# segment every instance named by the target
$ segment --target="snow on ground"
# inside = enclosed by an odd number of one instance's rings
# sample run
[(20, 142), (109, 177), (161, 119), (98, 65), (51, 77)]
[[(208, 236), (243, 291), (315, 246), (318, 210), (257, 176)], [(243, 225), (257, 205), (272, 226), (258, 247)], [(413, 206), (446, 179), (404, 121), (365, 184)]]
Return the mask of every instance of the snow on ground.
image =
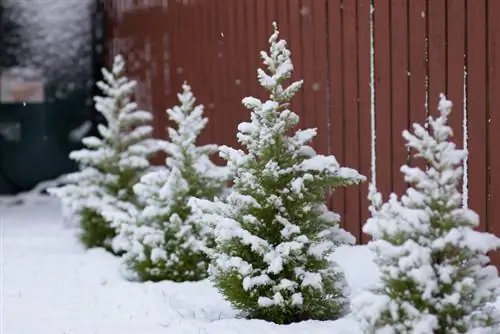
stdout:
[[(357, 324), (350, 318), (334, 321), (309, 321), (285, 326), (281, 326), (258, 320), (237, 319), (237, 314), (207, 281), (195, 283), (134, 283), (124, 280), (120, 274), (120, 260), (100, 249), (85, 251), (76, 241), (75, 230), (62, 223), (60, 206), (54, 199), (39, 198), (16, 206), (0, 202), (0, 333), (5, 334), (168, 334), (243, 334), (247, 333), (272, 334), (298, 334), (302, 333), (329, 334), (360, 334)], [(377, 279), (377, 271), (371, 260), (371, 255), (365, 247), (345, 247), (336, 253), (335, 258), (346, 271), (353, 293)]]

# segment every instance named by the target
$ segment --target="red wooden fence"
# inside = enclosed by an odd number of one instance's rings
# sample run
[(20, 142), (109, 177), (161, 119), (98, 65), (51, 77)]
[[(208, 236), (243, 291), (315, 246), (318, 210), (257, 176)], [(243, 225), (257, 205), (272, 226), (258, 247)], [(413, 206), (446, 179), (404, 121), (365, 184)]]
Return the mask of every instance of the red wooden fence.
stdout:
[[(466, 145), (470, 153), (466, 183), (469, 198), (468, 203), (481, 217), (481, 229), (500, 234), (500, 156), (493, 147), (500, 142), (500, 21), (495, 16), (500, 10), (500, 1), (471, 0), (173, 0), (114, 0), (108, 4), (108, 54), (124, 53), (129, 60), (130, 74), (141, 82), (138, 99), (142, 106), (154, 110), (157, 125), (156, 134), (163, 137), (166, 122), (164, 110), (176, 102), (175, 95), (184, 79), (190, 83), (211, 122), (200, 140), (235, 146), (236, 125), (250, 116), (240, 101), (247, 95), (264, 96), (256, 80), (256, 69), (260, 66), (259, 51), (266, 48), (272, 20), (278, 22), (282, 37), (288, 41), (295, 67), (294, 79), (304, 78), (306, 84), (293, 102), (293, 108), (301, 117), (301, 127), (318, 127), (319, 134), (313, 145), (319, 152), (335, 154), (341, 164), (358, 169), (363, 174), (371, 178), (374, 169), (377, 186), (386, 196), (391, 190), (401, 194), (406, 186), (399, 171), (400, 164), (416, 162), (410, 160), (400, 133), (414, 122), (424, 122), (428, 114), (435, 114), (439, 92), (444, 91), (456, 106), (451, 121), (458, 147)], [(344, 226), (364, 242), (361, 227), (368, 215), (367, 184), (335, 192), (332, 200), (333, 208), (344, 215)], [(372, 146), (373, 132), (376, 138)]]

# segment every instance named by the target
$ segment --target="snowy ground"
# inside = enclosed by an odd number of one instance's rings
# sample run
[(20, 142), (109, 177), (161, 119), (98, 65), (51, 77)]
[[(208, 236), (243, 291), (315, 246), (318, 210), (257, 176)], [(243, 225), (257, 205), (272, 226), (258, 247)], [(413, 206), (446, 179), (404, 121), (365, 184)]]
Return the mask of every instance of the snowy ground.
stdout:
[[(8, 206), (0, 200), (0, 334), (154, 334), (159, 333), (184, 334), (272, 334), (327, 334), (360, 334), (357, 324), (349, 318), (336, 321), (310, 321), (284, 326), (280, 326), (262, 321), (237, 319), (236, 313), (208, 282), (176, 284), (172, 283), (133, 283), (125, 281), (119, 274), (120, 260), (99, 249), (85, 251), (78, 244), (74, 236), (75, 230), (63, 224), (58, 203), (51, 199), (30, 200), (26, 205)], [(371, 260), (371, 255), (364, 246), (340, 249), (335, 256), (337, 260), (345, 269), (354, 294), (363, 286), (372, 283), (377, 277), (377, 272)]]

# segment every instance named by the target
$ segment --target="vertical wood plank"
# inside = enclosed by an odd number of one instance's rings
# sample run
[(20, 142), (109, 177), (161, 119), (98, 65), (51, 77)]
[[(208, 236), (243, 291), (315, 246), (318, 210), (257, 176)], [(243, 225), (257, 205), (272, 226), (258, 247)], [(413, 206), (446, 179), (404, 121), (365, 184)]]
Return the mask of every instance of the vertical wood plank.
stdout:
[[(281, 38), (286, 39), (288, 48), (291, 52), (292, 62), (294, 66), (294, 70), (292, 74), (292, 78), (286, 83), (286, 85), (290, 84), (297, 79), (296, 66), (296, 59), (297, 54), (301, 52), (300, 43), (298, 45), (299, 48), (296, 48), (296, 44), (292, 37), (289, 13), (289, 2), (280, 2), (279, 0), (275, 2), (276, 17), (279, 28)], [(300, 92), (292, 99), (290, 107), (289, 108), (298, 115), (302, 117), (301, 111), (302, 108), (298, 104)]]
[[(208, 97), (208, 101), (204, 105), (204, 112), (207, 117), (209, 117), (211, 124), (210, 141), (213, 143), (221, 143), (222, 139), (222, 134), (220, 130), (221, 123), (220, 122), (223, 117), (217, 110), (219, 102), (217, 95), (221, 84), (218, 64), (219, 62), (218, 57), (219, 51), (218, 38), (220, 33), (217, 28), (217, 6), (215, 6), (213, 2), (207, 2), (206, 13), (207, 18), (206, 25), (207, 57), (204, 59), (209, 67), (208, 78), (212, 84), (207, 86), (209, 94)], [(214, 160), (218, 163), (222, 162), (218, 158)]]
[[(343, 123), (344, 113), (342, 87), (343, 87), (342, 76), (342, 60), (341, 43), (342, 39), (341, 0), (328, 0), (326, 4), (327, 6), (326, 10), (328, 15), (328, 62), (329, 68), (328, 72), (329, 98), (328, 102), (329, 106), (330, 130), (331, 140), (331, 154), (335, 155), (338, 161), (343, 163), (345, 160), (344, 151), (344, 130)], [(346, 228), (345, 219), (345, 188), (339, 188), (333, 191), (331, 198), (331, 205), (334, 211), (342, 215), (341, 227)]]
[(310, 83), (312, 90), (315, 103), (314, 110), (308, 111), (315, 114), (316, 126), (318, 130), (318, 134), (315, 140), (315, 146), (319, 154), (328, 154), (329, 138), (329, 132), (328, 125), (329, 119), (327, 111), (327, 89), (326, 78), (328, 66), (327, 65), (327, 52), (326, 35), (327, 31), (325, 5), (325, 0), (315, 0), (312, 4), (313, 36), (314, 48), (314, 58), (309, 61), (313, 62), (314, 74), (313, 82)]
[[(256, 7), (255, 12), (255, 16), (254, 20), (257, 42), (257, 46), (258, 50), (268, 50), (269, 48), (268, 39), (272, 32), (272, 22), (267, 20), (267, 3), (264, 1), (255, 1), (255, 5)], [(281, 33), (282, 28), (280, 22), (278, 22), (279, 26), (278, 27)], [(266, 18), (265, 21), (261, 18)]]
[[(162, 22), (161, 29), (163, 33), (163, 79), (165, 83), (165, 92), (164, 90), (165, 101), (164, 110), (162, 110), (163, 116), (166, 119), (166, 113), (165, 110), (173, 104), (175, 100), (175, 93), (176, 95), (175, 87), (173, 87), (171, 79), (173, 69), (172, 66), (172, 32), (173, 28), (172, 21), (172, 14), (170, 9), (167, 5), (162, 8), (166, 16)], [(166, 121), (165, 119), (165, 123), (161, 126), (166, 127)], [(162, 138), (166, 138), (166, 133)]]
[[(276, 20), (283, 38), (286, 38), (288, 45), (289, 49), (290, 47), (290, 34), (289, 25), (288, 8), (288, 4), (289, 3), (285, 2), (274, 1), (275, 3)], [(292, 50), (292, 54), (293, 56), (293, 52)]]
[[(488, 152), (489, 192), (487, 208), (488, 226), (488, 230), (498, 236), (500, 235), (500, 177), (499, 173), (500, 169), (500, 156), (498, 153), (498, 143), (500, 143), (500, 28), (498, 24), (498, 13), (500, 13), (500, 2), (496, 1), (488, 1), (487, 18), (488, 25), (487, 29), (488, 33), (488, 103)], [(492, 260), (496, 265), (500, 264), (500, 251), (490, 254)]]
[[(227, 127), (223, 130), (224, 136), (223, 141), (218, 145), (233, 145), (235, 138), (239, 116), (243, 117), (246, 112), (241, 104), (241, 101), (243, 93), (241, 89), (242, 80), (241, 65), (241, 61), (238, 56), (239, 50), (237, 31), (238, 27), (237, 19), (234, 13), (239, 4), (230, 0), (224, 0), (226, 9), (226, 18), (228, 21), (227, 29), (224, 33), (224, 37), (227, 48), (227, 53), (226, 57), (228, 69), (228, 83), (227, 81), (228, 92), (227, 99), (223, 107), (224, 116), (227, 120)], [(234, 109), (229, 113), (229, 108)]]
[(447, 1), (447, 47), (447, 98), (451, 100), (454, 106), (450, 121), (450, 125), (454, 132), (454, 140), (458, 147), (463, 147), (463, 121), (464, 99), (464, 78), (465, 56), (466, 24), (466, 13), (465, 0)]
[[(345, 111), (343, 124), (345, 131), (345, 149), (348, 154), (345, 154), (344, 159), (341, 163), (347, 166), (359, 170), (359, 140), (359, 130), (358, 125), (359, 119), (358, 110), (357, 79), (358, 75), (357, 60), (358, 56), (357, 43), (357, 3), (354, 1), (343, 2), (342, 20), (343, 26), (343, 41), (342, 45), (343, 55), (343, 85), (344, 107)], [(345, 219), (347, 228), (359, 241), (361, 237), (361, 230), (359, 225), (360, 217), (360, 203), (358, 187), (346, 187), (346, 208)]]
[(278, 21), (278, 18), (276, 8), (276, 0), (266, 0), (265, 3), (267, 8), (266, 9), (266, 20), (268, 25), (272, 24), (272, 22)]
[[(183, 32), (183, 38), (185, 47), (183, 51), (184, 69), (180, 78), (183, 84), (185, 80), (189, 85), (193, 85), (195, 82), (195, 76), (194, 69), (196, 45), (193, 43), (194, 31), (196, 30), (196, 26), (192, 24), (194, 23), (191, 18), (193, 18), (192, 14), (193, 2), (187, 2), (183, 4), (181, 11), (182, 14), (180, 18), (183, 24), (179, 29)], [(192, 41), (188, 44), (187, 41)]]
[[(233, 3), (236, 20), (235, 23), (235, 32), (236, 40), (232, 41), (237, 45), (235, 55), (237, 74), (240, 81), (238, 87), (239, 92), (238, 101), (238, 110), (242, 110), (235, 118), (235, 128), (239, 122), (249, 119), (249, 112), (241, 103), (242, 98), (256, 93), (250, 87), (257, 87), (252, 85), (256, 80), (255, 78), (256, 68), (251, 69), (247, 64), (257, 57), (259, 55), (249, 55), (247, 49), (247, 30), (249, 29), (246, 16), (246, 4), (241, 1)], [(231, 141), (228, 140), (228, 145), (235, 146), (239, 146), (236, 137), (236, 129), (231, 136)]]
[[(314, 36), (312, 10), (312, 0), (302, 0), (300, 11), (302, 39), (302, 75), (304, 82), (303, 88), (304, 96), (304, 101), (303, 105), (304, 111), (303, 118), (304, 118), (303, 122), (305, 128), (313, 128), (317, 126), (315, 110), (316, 109), (314, 92), (312, 87), (314, 83), (314, 76), (315, 68), (313, 68), (319, 64), (314, 64)], [(316, 141), (310, 144), (316, 149)]]
[[(268, 38), (272, 31), (272, 23), (278, 21), (276, 9), (276, 0), (270, 0), (262, 2), (265, 7), (265, 16), (266, 20), (264, 25), (267, 30), (266, 38), (263, 40), (268, 41)], [(286, 37), (281, 26), (277, 26), (280, 32), (279, 39), (286, 39)], [(256, 16), (256, 25), (262, 25), (262, 18)], [(269, 94), (266, 92), (263, 98), (268, 98)], [(268, 50), (270, 46), (267, 44), (265, 48)], [(261, 92), (264, 93), (262, 90), (261, 88)]]
[(471, 6), (473, 0), (467, 0), (467, 46), (467, 74), (468, 144), (469, 151), (468, 168), (469, 180), (468, 185), (469, 193), (474, 195), (469, 197), (469, 207), (478, 213), (480, 220), (479, 230), (483, 231), (487, 231), (487, 203), (488, 181), (487, 170), (488, 166), (487, 155), (488, 149), (487, 144), (487, 92), (484, 86), (487, 82), (487, 76), (486, 51), (487, 47), (486, 34), (486, 24), (487, 10), (484, 1), (475, 2)]
[[(230, 130), (232, 126), (231, 118), (227, 114), (227, 106), (230, 105), (231, 97), (229, 94), (229, 89), (234, 86), (233, 73), (231, 72), (233, 59), (232, 59), (230, 51), (230, 41), (228, 41), (229, 25), (229, 18), (227, 15), (227, 8), (229, 5), (226, 1), (222, 0), (212, 4), (218, 8), (216, 8), (217, 34), (217, 43), (218, 47), (217, 60), (217, 74), (219, 78), (218, 90), (217, 91), (218, 98), (216, 102), (215, 113), (219, 115), (219, 126), (216, 131), (220, 133), (219, 139), (216, 143), (220, 145), (230, 140), (233, 135)], [(225, 131), (220, 130), (225, 129)]]
[[(358, 0), (358, 13), (357, 17), (358, 25), (358, 80), (359, 118), (359, 172), (363, 175), (367, 177), (368, 181), (360, 185), (358, 190), (360, 201), (360, 231), (362, 231), (362, 227), (369, 217), (369, 202), (367, 197), (368, 191), (369, 180), (371, 169), (371, 106), (370, 81), (371, 70), (370, 67), (370, 52), (371, 44), (370, 32), (371, 0)], [(368, 241), (368, 235), (361, 233), (361, 242), (364, 243)]]
[[(211, 118), (210, 110), (208, 110), (208, 106), (211, 100), (211, 91), (206, 87), (206, 83), (212, 80), (211, 75), (211, 57), (200, 57), (199, 62), (199, 67), (197, 73), (199, 80), (199, 86), (194, 86), (193, 88), (197, 98), (197, 103), (204, 105), (204, 116), (209, 118), (209, 121), (203, 132), (203, 137), (204, 143), (214, 143), (214, 138), (215, 126), (214, 122)], [(209, 31), (208, 27), (209, 23), (208, 3), (204, 2), (196, 2), (196, 18), (199, 42), (197, 46), (196, 54), (201, 53), (208, 55), (209, 42), (208, 35)], [(179, 30), (179, 25), (174, 28)], [(176, 88), (177, 90), (181, 88)]]
[[(164, 53), (166, 47), (163, 36), (164, 33), (161, 29), (155, 32), (153, 43), (151, 43), (151, 51), (153, 60), (152, 63), (156, 65), (152, 72), (152, 81), (154, 82), (153, 109), (152, 111), (154, 116), (154, 136), (157, 138), (166, 138), (166, 122), (165, 107), (166, 100), (165, 91), (166, 89), (164, 77), (164, 67), (169, 65), (164, 63)], [(165, 20), (169, 14), (161, 9), (160, 14), (162, 16), (156, 16), (159, 20), (155, 23), (160, 26), (165, 25)], [(163, 163), (163, 157), (160, 157), (158, 163)], [(155, 9), (150, 9), (151, 11)]]
[(391, 113), (392, 119), (392, 146), (392, 190), (399, 195), (403, 194), (407, 187), (403, 176), (400, 171), (400, 166), (408, 163), (408, 154), (402, 132), (409, 128), (409, 56), (408, 52), (409, 48), (408, 33), (408, 5), (409, 1), (391, 1), (391, 27), (390, 31), (391, 37), (391, 73), (392, 95), (391, 99), (392, 107)]
[[(202, 12), (201, 9), (201, 4), (198, 2), (190, 3), (189, 21), (184, 24), (189, 25), (192, 32), (190, 43), (190, 53), (192, 54), (193, 60), (189, 71), (190, 75), (188, 83), (191, 87), (196, 100), (196, 104), (202, 104), (205, 100), (203, 82), (202, 68), (204, 61), (201, 57), (196, 56), (201, 52), (202, 48), (201, 48), (203, 36), (203, 30), (200, 25)], [(201, 133), (199, 138), (199, 142), (206, 143), (210, 140), (210, 130), (211, 125), (210, 119), (205, 128)], [(175, 87), (176, 91), (182, 89), (182, 87)]]
[(375, 0), (374, 25), (375, 61), (375, 93), (376, 127), (376, 149), (377, 155), (376, 159), (377, 183), (377, 187), (384, 197), (388, 196), (392, 189), (392, 134), (390, 130), (391, 121), (391, 50), (390, 39), (391, 35), (390, 18), (390, 0)]
[[(426, 0), (408, 0), (409, 8), (409, 53), (410, 61), (409, 65), (410, 69), (409, 95), (410, 103), (410, 120), (411, 130), (413, 123), (418, 123), (422, 125), (426, 122), (426, 111), (425, 107), (426, 99), (426, 76), (427, 72), (426, 47)], [(420, 159), (416, 159), (410, 158), (411, 165), (425, 168), (425, 162)]]
[[(291, 80), (299, 80), (303, 79), (302, 52), (303, 48), (301, 35), (302, 31), (301, 22), (301, 16), (300, 12), (301, 6), (300, 0), (288, 0), (289, 28), (289, 37), (290, 47), (293, 48), (292, 60), (294, 67), (294, 72)], [(293, 111), (300, 116), (300, 120), (299, 127), (303, 127), (305, 123), (304, 110), (304, 87), (295, 95), (292, 105)]]
[[(258, 5), (254, 0), (246, 0), (245, 5), (247, 32), (246, 42), (249, 62), (248, 60), (246, 64), (248, 73), (247, 79), (248, 81), (248, 90), (247, 95), (249, 95), (261, 98), (267, 98), (268, 94), (265, 94), (264, 89), (259, 84), (257, 78), (257, 68), (261, 68), (265, 69), (262, 64), (260, 56), (260, 49), (257, 42), (258, 38), (256, 28), (259, 24), (263, 24), (267, 31), (268, 37), (272, 31), (271, 24), (264, 24), (257, 18), (256, 11), (256, 5)], [(268, 50), (270, 44), (266, 44), (263, 50)]]
[[(182, 29), (178, 28), (182, 26), (181, 16), (182, 14), (182, 4), (177, 2), (171, 2), (169, 9), (171, 12), (170, 19), (171, 17), (172, 31), (172, 41), (171, 54), (172, 64), (171, 79), (173, 91), (180, 92), (182, 81), (181, 77), (184, 70), (183, 65), (182, 54), (182, 50), (184, 43), (182, 37)], [(176, 97), (175, 104), (179, 103)]]
[(429, 85), (428, 98), (428, 111), (430, 115), (436, 116), (437, 112), (436, 111), (440, 93), (445, 93), (446, 87), (446, 62), (447, 58), (446, 41), (446, 0), (433, 0), (428, 2), (428, 74)]

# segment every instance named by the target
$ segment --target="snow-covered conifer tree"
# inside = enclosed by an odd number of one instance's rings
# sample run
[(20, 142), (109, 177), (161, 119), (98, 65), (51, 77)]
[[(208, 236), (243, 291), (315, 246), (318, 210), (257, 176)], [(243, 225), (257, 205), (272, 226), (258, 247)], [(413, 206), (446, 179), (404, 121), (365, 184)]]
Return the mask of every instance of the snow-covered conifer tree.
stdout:
[(217, 151), (217, 145), (196, 146), (196, 140), (209, 119), (203, 117), (203, 105), (195, 106), (195, 100), (190, 87), (185, 82), (182, 94), (178, 94), (180, 105), (167, 110), (169, 119), (176, 124), (176, 128), (168, 128), (170, 142), (165, 142), (165, 149), (168, 156), (165, 168), (145, 174), (133, 189), (145, 203), (145, 208), (131, 224), (124, 223), (116, 240), (115, 248), (124, 250), (126, 263), (130, 269), (136, 272), (140, 279), (156, 281), (164, 280), (181, 281), (191, 281), (206, 278), (208, 263), (204, 249), (212, 243), (207, 227), (202, 225), (192, 216), (188, 201), (190, 197), (209, 199), (220, 196), (227, 187), (228, 177), (228, 168), (217, 166), (210, 161), (210, 156)]
[(50, 189), (50, 192), (61, 199), (64, 206), (69, 208), (80, 218), (81, 232), (81, 242), (88, 247), (105, 247), (110, 249), (112, 239), (116, 234), (116, 230), (103, 215), (126, 203), (136, 204), (136, 198), (133, 190), (133, 186), (150, 166), (148, 158), (159, 148), (157, 141), (151, 138), (152, 130), (151, 122), (153, 118), (150, 112), (139, 110), (136, 103), (132, 101), (136, 82), (128, 79), (125, 75), (125, 63), (123, 57), (119, 55), (115, 57), (111, 72), (104, 68), (102, 70), (104, 80), (96, 83), (105, 96), (94, 96), (96, 110), (104, 116), (107, 124), (98, 124), (98, 131), (101, 137), (92, 136), (83, 138), (82, 142), (85, 148), (70, 153), (70, 158), (78, 163), (80, 170), (67, 176), (67, 183), (64, 187)]
[(395, 194), (391, 195), (388, 202), (382, 203), (381, 195), (371, 186), (370, 195), (372, 216), (362, 229), (374, 239), (369, 246), (376, 254), (375, 260), (381, 272), (381, 283), (372, 289), (361, 293), (353, 303), (353, 313), (358, 316), (366, 333), (395, 334), (443, 334), (466, 333), (487, 334), (500, 333), (498, 312), (491, 305), (498, 295), (499, 281), (496, 268), (488, 265), (489, 259), (487, 254), (500, 246), (500, 239), (491, 234), (473, 230), (478, 226), (478, 216), (474, 211), (462, 207), (462, 196), (459, 187), (462, 176), (462, 164), (468, 152), (456, 148), (450, 140), (453, 131), (447, 124), (452, 105), (442, 94), (439, 106), (440, 116), (436, 118), (429, 117), (429, 131), (419, 124), (414, 124), (414, 134), (407, 131), (403, 133), (407, 146), (415, 151), (414, 158), (423, 158), (428, 166), (426, 170), (405, 165), (401, 169), (406, 182), (411, 185), (404, 196), (399, 200)]
[(316, 136), (316, 129), (299, 130), (290, 134), (299, 122), (299, 116), (289, 109), (292, 97), (302, 86), (301, 80), (284, 87), (285, 81), (291, 77), (293, 67), (285, 40), (278, 40), (279, 33), (275, 22), (274, 31), (269, 40), (270, 51), (260, 53), (268, 72), (261, 69), (257, 70), (259, 83), (269, 92), (269, 100), (263, 102), (253, 97), (244, 98), (242, 102), (251, 112), (251, 121), (239, 124), (237, 138), (248, 152), (223, 146), (219, 150), (235, 176), (233, 191), (226, 199), (212, 201), (193, 199), (192, 204), (202, 221), (213, 226), (217, 244), (210, 253), (211, 261), (210, 270), (214, 284), (230, 302), (248, 317), (264, 319), (280, 323), (287, 323), (309, 319), (334, 319), (342, 315), (347, 305), (347, 287), (343, 272), (329, 257), (338, 245), (355, 243), (355, 238), (339, 226), (340, 216), (328, 210), (324, 202), (325, 192), (329, 187), (335, 188), (355, 184), (365, 180), (356, 170), (340, 167), (334, 156), (319, 155), (307, 144)]

